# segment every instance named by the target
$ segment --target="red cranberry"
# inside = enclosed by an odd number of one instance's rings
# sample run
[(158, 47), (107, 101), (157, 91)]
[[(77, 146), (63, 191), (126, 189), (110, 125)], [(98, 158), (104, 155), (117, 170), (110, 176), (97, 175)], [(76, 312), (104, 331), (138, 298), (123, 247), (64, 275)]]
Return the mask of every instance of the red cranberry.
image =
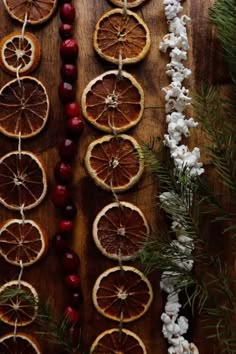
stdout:
[(65, 205), (62, 211), (63, 216), (67, 219), (72, 220), (74, 219), (77, 213), (77, 209), (75, 205), (71, 203), (68, 203), (70, 204)]
[(71, 102), (67, 104), (65, 108), (65, 112), (68, 117), (72, 117), (77, 116), (80, 114), (80, 110), (79, 105), (75, 102)]
[(66, 129), (68, 134), (72, 137), (78, 137), (83, 129), (84, 125), (84, 124), (80, 117), (72, 117), (67, 121), (66, 125)]
[(65, 205), (68, 201), (70, 194), (69, 196), (69, 192), (66, 186), (60, 185), (56, 185), (53, 190), (52, 197), (52, 201), (56, 207), (61, 207)]
[(81, 292), (77, 291), (78, 292), (74, 292), (70, 294), (70, 296), (69, 301), (72, 306), (77, 307), (81, 304), (82, 300), (82, 296)]
[(70, 220), (61, 220), (59, 223), (59, 228), (58, 226), (59, 233), (64, 234), (68, 234), (72, 233), (73, 229), (73, 222)]
[(72, 4), (68, 3), (64, 3), (60, 8), (60, 17), (62, 22), (69, 23), (73, 23), (75, 16), (75, 8)]
[(64, 40), (72, 37), (73, 35), (73, 27), (72, 25), (67, 23), (64, 23), (60, 25), (59, 29), (59, 33), (62, 39)]
[(55, 176), (56, 180), (60, 182), (61, 183), (65, 183), (65, 184), (71, 181), (73, 174), (72, 166), (71, 164), (60, 161), (56, 164), (54, 171)]
[(72, 83), (76, 81), (77, 75), (77, 67), (75, 65), (71, 64), (65, 64), (61, 66), (61, 70), (60, 71), (62, 79), (67, 82)]
[(78, 289), (80, 285), (80, 277), (76, 274), (70, 274), (65, 277), (65, 282), (68, 288), (74, 290), (74, 289)]
[(63, 140), (59, 147), (59, 154), (62, 160), (65, 161), (70, 161), (75, 157), (77, 149), (77, 145), (76, 142), (70, 139), (67, 138)]
[(79, 320), (79, 312), (70, 306), (67, 306), (64, 313), (66, 318), (70, 323), (74, 324), (78, 322)]
[(62, 260), (63, 266), (66, 272), (72, 273), (77, 272), (79, 267), (80, 261), (78, 256), (75, 252), (69, 251), (68, 251), (64, 253)]
[(59, 234), (57, 234), (55, 235), (53, 240), (56, 251), (60, 252), (64, 252), (67, 248), (68, 250), (68, 241)]
[(76, 95), (75, 90), (71, 83), (66, 82), (62, 82), (59, 86), (59, 96), (62, 103), (68, 103), (72, 101), (74, 101)]
[(67, 62), (72, 62), (76, 60), (78, 53), (78, 45), (76, 41), (74, 39), (70, 38), (65, 40), (61, 43), (60, 51), (61, 59)]

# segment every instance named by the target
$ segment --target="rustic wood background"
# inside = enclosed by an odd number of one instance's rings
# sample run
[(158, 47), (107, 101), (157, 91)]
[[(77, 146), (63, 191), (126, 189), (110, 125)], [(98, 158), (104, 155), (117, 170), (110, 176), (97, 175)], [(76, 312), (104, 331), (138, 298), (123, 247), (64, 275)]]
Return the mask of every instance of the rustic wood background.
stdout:
[[(112, 195), (97, 188), (86, 174), (83, 161), (87, 145), (102, 134), (87, 124), (80, 139), (73, 186), (78, 210), (78, 215), (72, 245), (81, 258), (81, 273), (84, 301), (82, 309), (84, 342), (89, 346), (101, 331), (115, 326), (113, 322), (105, 319), (94, 310), (91, 298), (91, 290), (98, 275), (109, 267), (115, 266), (116, 263), (107, 259), (99, 253), (92, 240), (91, 225), (98, 211), (112, 200)], [(53, 168), (58, 159), (57, 146), (63, 136), (64, 119), (63, 110), (58, 98), (57, 89), (60, 79), (59, 70), (60, 66), (58, 26), (60, 22), (57, 11), (51, 20), (40, 26), (26, 28), (37, 36), (41, 44), (42, 58), (40, 65), (32, 75), (40, 79), (47, 88), (51, 104), (50, 116), (46, 127), (37, 137), (23, 142), (23, 149), (35, 152), (44, 160), (48, 178), (48, 194), (42, 204), (35, 209), (26, 213), (26, 217), (39, 222), (46, 228), (50, 239), (55, 235), (59, 218), (50, 200), (50, 194), (53, 183)], [(135, 75), (145, 90), (145, 112), (141, 123), (128, 133), (140, 140), (149, 141), (153, 138), (162, 137), (166, 129), (161, 88), (169, 83), (165, 73), (165, 65), (168, 60), (168, 56), (160, 53), (158, 47), (162, 36), (168, 32), (161, 0), (149, 0), (140, 8), (135, 10), (147, 24), (151, 32), (152, 46), (147, 58), (137, 65), (130, 66), (126, 69)], [(189, 28), (191, 51), (189, 57), (189, 65), (194, 73), (188, 84), (193, 91), (200, 81), (213, 83), (225, 87), (227, 83), (221, 51), (213, 28), (208, 19), (208, 7), (213, 4), (213, 0), (187, 0), (185, 4), (185, 13), (191, 16), (192, 22)], [(95, 25), (100, 16), (112, 7), (108, 0), (80, 0), (74, 2), (77, 11), (75, 37), (79, 44), (77, 95), (78, 102), (85, 86), (93, 78), (114, 66), (101, 61), (95, 54), (92, 43), (92, 38)], [(50, 242), (48, 254), (39, 263), (28, 269), (24, 269), (23, 279), (32, 283), (44, 299), (50, 299), (56, 314), (60, 314), (67, 302), (65, 288), (62, 281), (62, 268)], [(163, 354), (167, 352), (166, 344), (162, 337), (160, 317), (164, 301), (159, 291), (159, 278), (153, 277), (152, 282), (155, 295), (153, 304), (146, 315), (125, 327), (139, 334), (147, 348), (148, 354)], [(136, 187), (121, 196), (121, 200), (126, 200), (134, 203), (142, 209), (153, 228), (157, 227), (163, 222), (155, 207), (155, 182), (146, 175)], [(4, 8), (3, 1), (0, 1), (0, 36), (2, 37), (14, 30), (20, 30), (20, 24), (10, 18)], [(199, 345), (201, 354), (214, 352), (200, 333), (196, 321), (191, 331), (195, 342)], [(1, 267), (1, 283), (17, 278), (19, 270), (2, 262)], [(0, 155), (17, 148), (17, 141), (0, 136)], [(19, 215), (0, 206), (0, 221), (19, 216)], [(200, 129), (193, 133), (191, 145), (202, 146), (203, 139)], [(44, 353), (49, 354), (56, 351), (39, 337)], [(0, 87), (12, 78), (0, 69)], [(1, 325), (0, 330), (1, 335), (12, 330)], [(30, 326), (23, 330), (31, 333), (34, 327)], [(209, 163), (203, 151), (203, 163)]]

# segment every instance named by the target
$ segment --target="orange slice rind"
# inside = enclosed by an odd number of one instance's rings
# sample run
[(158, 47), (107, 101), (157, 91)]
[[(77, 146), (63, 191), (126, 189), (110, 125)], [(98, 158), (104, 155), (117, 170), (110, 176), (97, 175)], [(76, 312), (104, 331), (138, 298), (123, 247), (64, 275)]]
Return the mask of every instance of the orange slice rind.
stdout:
[(122, 79), (119, 75), (119, 71), (113, 70), (104, 73), (93, 80), (89, 83), (83, 92), (81, 103), (84, 117), (93, 125), (97, 128), (103, 131), (112, 133), (113, 132), (120, 133), (125, 131), (136, 125), (140, 120), (142, 116), (144, 108), (144, 93), (142, 88), (133, 76), (126, 72), (122, 71)]
[[(134, 8), (140, 5), (147, 0), (127, 0), (127, 8)], [(110, 0), (113, 4), (119, 7), (124, 7), (124, 0)]]
[(39, 205), (46, 195), (47, 187), (46, 175), (43, 166), (38, 158), (33, 154), (27, 151), (21, 151), (21, 153), (14, 151), (3, 156), (0, 160), (0, 203), (9, 209), (14, 210), (29, 210)]
[(16, 333), (18, 334), (10, 333), (5, 335), (1, 337), (0, 338), (0, 353), (8, 354), (17, 353), (38, 354), (42, 354), (42, 352), (35, 338), (34, 339), (31, 335), (19, 332)]
[(7, 283), (0, 287), (0, 320), (5, 323), (12, 326), (24, 326), (28, 325), (34, 321), (36, 317), (37, 313), (38, 305), (38, 295), (36, 291), (32, 285), (24, 281), (13, 280)]
[(23, 38), (21, 32), (15, 31), (2, 38), (0, 42), (0, 65), (3, 70), (12, 75), (16, 76), (17, 72), (21, 75), (26, 75), (30, 73), (35, 70), (39, 63), (41, 54), (40, 45), (36, 37), (31, 33), (25, 32)]
[(145, 217), (140, 209), (134, 205), (130, 203), (122, 201), (123, 202), (115, 202), (106, 206), (99, 212), (94, 221), (93, 226), (93, 237), (96, 245), (103, 255), (111, 259), (127, 261), (135, 257), (147, 238), (149, 233), (149, 228)]
[(57, 4), (57, 0), (45, 0), (47, 1), (41, 0), (3, 0), (3, 2), (7, 11), (11, 17), (23, 23), (27, 18), (27, 23), (34, 25), (40, 24), (48, 20), (52, 15), (55, 9)]
[(9, 137), (15, 138), (19, 138), (19, 134), (22, 139), (32, 137), (39, 133), (45, 127), (49, 113), (49, 99), (45, 88), (40, 81), (32, 77), (25, 76), (19, 79), (15, 79), (7, 83), (0, 91), (0, 132)]
[(120, 330), (115, 328), (104, 331), (95, 339), (90, 349), (90, 354), (114, 353), (131, 354), (147, 354), (145, 346), (141, 339), (133, 332), (129, 330), (125, 329)]
[(0, 253), (3, 258), (9, 263), (13, 265), (21, 266), (21, 264), (25, 267), (30, 266), (40, 260), (42, 256), (44, 256), (47, 250), (48, 246), (48, 239), (46, 234), (44, 230), (35, 222), (32, 220), (11, 219), (4, 222), (0, 229)]
[(94, 48), (100, 57), (108, 61), (119, 65), (121, 59), (123, 64), (132, 64), (141, 61), (147, 54), (150, 48), (151, 41), (150, 38), (150, 32), (147, 26), (141, 18), (136, 14), (128, 10), (127, 11), (127, 15), (125, 16), (122, 9), (114, 9), (107, 12), (97, 22), (94, 34)]
[(120, 192), (126, 191), (135, 185), (141, 177), (144, 169), (144, 161), (140, 146), (135, 139), (128, 135), (122, 134), (117, 136), (109, 135), (103, 136), (103, 137), (93, 141), (88, 148), (85, 157), (85, 165), (89, 174), (96, 184), (102, 188), (109, 191)]
[(126, 266), (119, 267), (119, 266), (107, 270), (98, 277), (93, 288), (92, 296), (94, 305), (98, 312), (105, 317), (118, 322), (122, 321), (126, 323), (137, 319), (144, 315), (149, 308), (153, 298), (153, 294), (152, 287), (148, 279), (144, 275), (144, 274), (134, 267)]

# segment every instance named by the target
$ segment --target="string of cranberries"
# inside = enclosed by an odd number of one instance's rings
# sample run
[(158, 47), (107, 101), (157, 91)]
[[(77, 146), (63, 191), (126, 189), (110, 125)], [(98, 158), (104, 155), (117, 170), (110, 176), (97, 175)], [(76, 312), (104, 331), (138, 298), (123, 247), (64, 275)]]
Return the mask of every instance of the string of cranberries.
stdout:
[(75, 101), (76, 93), (77, 68), (76, 63), (78, 55), (78, 44), (73, 38), (73, 24), (75, 17), (75, 8), (69, 0), (67, 1), (60, 1), (60, 14), (61, 24), (59, 28), (59, 33), (62, 40), (60, 48), (60, 55), (62, 64), (60, 72), (62, 81), (59, 86), (58, 91), (60, 100), (64, 106), (64, 110), (66, 118), (65, 131), (65, 136), (59, 147), (59, 155), (60, 159), (57, 163), (54, 170), (55, 179), (56, 183), (52, 193), (52, 201), (55, 207), (59, 209), (62, 217), (59, 223), (57, 232), (54, 238), (54, 245), (60, 256), (60, 258), (65, 274), (64, 281), (69, 293), (69, 304), (65, 309), (64, 313), (70, 324), (70, 335), (75, 347), (78, 343), (80, 332), (80, 322), (79, 307), (82, 299), (80, 285), (80, 278), (78, 274), (80, 262), (77, 254), (69, 248), (69, 241), (72, 235), (75, 217), (77, 213), (77, 209), (73, 201), (70, 189), (70, 185), (73, 175), (73, 162), (77, 152), (77, 145), (79, 137), (83, 128), (83, 123), (80, 116), (80, 110), (79, 106)]

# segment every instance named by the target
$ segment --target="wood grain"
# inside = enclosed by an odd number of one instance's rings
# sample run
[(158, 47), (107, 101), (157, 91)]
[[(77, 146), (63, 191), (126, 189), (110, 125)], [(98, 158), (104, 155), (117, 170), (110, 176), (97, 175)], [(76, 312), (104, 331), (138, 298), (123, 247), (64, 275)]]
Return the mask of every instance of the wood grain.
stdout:
[[(83, 338), (88, 347), (101, 331), (114, 327), (114, 323), (101, 317), (93, 307), (91, 296), (92, 287), (98, 275), (107, 268), (117, 264), (102, 256), (96, 248), (92, 240), (91, 229), (92, 222), (100, 209), (112, 200), (112, 195), (97, 188), (86, 173), (83, 160), (88, 144), (102, 134), (87, 124), (80, 139), (73, 184), (73, 190), (78, 210), (72, 246), (81, 257), (81, 276), (84, 299), (83, 308)], [(42, 59), (40, 65), (33, 75), (41, 80), (47, 88), (51, 104), (49, 121), (43, 132), (31, 140), (23, 142), (23, 148), (35, 152), (43, 159), (47, 172), (49, 189), (47, 197), (39, 207), (27, 213), (27, 218), (32, 218), (45, 226), (51, 240), (56, 231), (59, 218), (50, 200), (50, 195), (53, 182), (53, 168), (57, 160), (57, 146), (63, 137), (64, 118), (63, 108), (59, 102), (57, 90), (60, 79), (59, 37), (58, 32), (59, 19), (57, 11), (51, 20), (39, 27), (28, 27), (39, 39), (42, 50)], [(134, 74), (143, 87), (145, 94), (145, 112), (141, 123), (128, 133), (140, 140), (148, 142), (154, 138), (162, 138), (166, 129), (163, 97), (160, 89), (169, 84), (164, 69), (169, 57), (160, 53), (158, 47), (162, 36), (167, 33), (167, 26), (161, 1), (148, 0), (137, 12), (147, 24), (151, 32), (152, 46), (149, 54), (141, 63), (128, 67), (127, 71)], [(193, 91), (201, 80), (225, 86), (228, 82), (219, 44), (215, 38), (215, 32), (208, 19), (208, 8), (212, 1), (190, 0), (185, 3), (186, 13), (192, 16), (192, 25), (189, 26), (191, 50), (189, 58), (189, 64), (193, 71), (193, 76), (187, 84)], [(78, 102), (84, 88), (90, 80), (115, 66), (101, 61), (94, 53), (92, 41), (93, 31), (98, 18), (107, 10), (113, 8), (107, 0), (80, 0), (74, 2), (77, 12), (75, 37), (79, 44), (77, 95)], [(37, 289), (44, 299), (50, 298), (56, 315), (63, 310), (68, 299), (62, 282), (63, 275), (60, 263), (50, 241), (49, 251), (45, 258), (31, 268), (24, 270), (23, 279), (30, 281)], [(163, 298), (160, 293), (158, 276), (154, 275), (152, 281), (155, 296), (151, 307), (147, 314), (127, 327), (137, 333), (143, 340), (147, 348), (148, 354), (164, 354), (167, 350), (161, 332), (160, 314), (163, 308)], [(156, 182), (145, 175), (137, 186), (120, 198), (134, 203), (142, 209), (153, 228), (160, 227), (163, 219), (158, 213), (155, 203)], [(20, 25), (8, 16), (1, 0), (0, 5), (1, 22), (0, 27), (1, 37), (14, 30), (20, 30)], [(16, 278), (19, 270), (4, 263), (1, 266), (1, 283)], [(1, 156), (7, 152), (17, 148), (17, 141), (0, 136)], [(191, 333), (199, 345), (202, 354), (209, 353), (209, 349), (204, 338), (200, 337), (196, 324)], [(0, 206), (0, 221), (19, 216), (17, 213), (9, 211)], [(200, 128), (193, 136), (191, 144), (201, 146), (204, 140)], [(44, 354), (55, 353), (54, 348), (40, 338)], [(12, 78), (0, 70), (0, 87)], [(11, 329), (1, 326), (0, 335)], [(203, 161), (209, 163), (208, 158), (204, 152)], [(31, 332), (33, 327), (29, 327), (24, 331)], [(214, 353), (211, 347), (210, 353)]]

